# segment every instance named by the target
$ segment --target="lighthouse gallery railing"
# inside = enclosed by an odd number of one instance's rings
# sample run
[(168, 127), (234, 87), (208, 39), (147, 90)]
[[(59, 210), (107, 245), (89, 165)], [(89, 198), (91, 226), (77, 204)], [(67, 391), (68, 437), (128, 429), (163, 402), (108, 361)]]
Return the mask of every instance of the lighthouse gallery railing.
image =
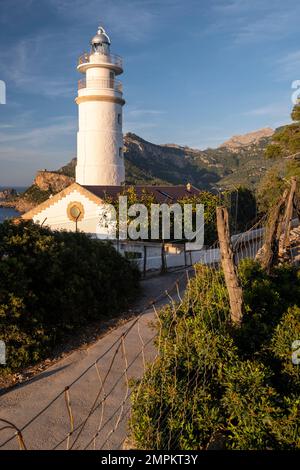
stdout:
[[(123, 61), (121, 57), (117, 55), (113, 54), (105, 55), (106, 54), (101, 54), (101, 61), (104, 63), (113, 64), (122, 69), (123, 67)], [(78, 60), (78, 64), (79, 66), (90, 62), (90, 53), (85, 53), (80, 56)]]
[(89, 79), (88, 82), (85, 78), (78, 81), (78, 88), (79, 90), (84, 88), (107, 89), (112, 89), (118, 92), (122, 93), (123, 88), (122, 84), (119, 80), (111, 79)]

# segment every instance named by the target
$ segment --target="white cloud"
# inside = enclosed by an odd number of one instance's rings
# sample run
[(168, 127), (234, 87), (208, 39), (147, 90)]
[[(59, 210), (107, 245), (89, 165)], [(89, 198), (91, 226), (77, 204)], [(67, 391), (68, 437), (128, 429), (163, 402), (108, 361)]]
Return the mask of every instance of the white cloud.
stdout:
[[(71, 116), (61, 116), (52, 122), (50, 121), (48, 125), (39, 127), (30, 127), (29, 129), (19, 128), (12, 128), (12, 131), (0, 132), (0, 144), (12, 145), (16, 147), (20, 145), (29, 148), (38, 148), (42, 149), (42, 146), (50, 142), (54, 142), (59, 137), (74, 134), (74, 137), (77, 127), (77, 121)], [(3, 148), (0, 148), (0, 155), (3, 154)]]
[(75, 145), (77, 125), (76, 119), (72, 116), (60, 116), (59, 118), (51, 119), (44, 125), (39, 127), (29, 124), (25, 126), (21, 115), (14, 127), (6, 128), (3, 133), (0, 126), (0, 185), (16, 185), (29, 184), (32, 180), (38, 168), (42, 168), (57, 169), (76, 155)]
[(287, 0), (283, 2), (280, 0), (237, 0), (230, 1), (226, 0), (214, 0), (212, 6), (213, 20), (208, 32), (213, 32), (217, 30), (226, 33), (232, 37), (233, 44), (240, 45), (257, 42), (274, 40), (279, 41), (284, 37), (298, 32), (299, 26), (300, 4), (292, 0)]
[(155, 26), (155, 21), (159, 19), (153, 6), (159, 6), (159, 2), (143, 2), (136, 0), (116, 0), (109, 2), (105, 0), (49, 0), (53, 7), (62, 15), (66, 17), (70, 20), (72, 18), (80, 21), (82, 25), (93, 25), (94, 29), (100, 23), (107, 27), (110, 33), (116, 34), (130, 41), (139, 41), (146, 36), (151, 29)]
[(300, 79), (300, 49), (288, 53), (280, 59), (278, 61), (276, 65), (279, 67), (281, 77), (290, 79), (291, 81), (295, 80)]
[(135, 106), (137, 107), (129, 106), (125, 108), (124, 125), (124, 132), (141, 132), (146, 131), (150, 129), (158, 128), (161, 123), (160, 117), (166, 114), (166, 111), (158, 109), (151, 109)]
[[(67, 77), (62, 77), (62, 73), (55, 75), (55, 59), (61, 47), (59, 39), (63, 39), (63, 34), (51, 33), (41, 33), (35, 36), (24, 37), (10, 47), (6, 46), (0, 48), (0, 60), (3, 65), (3, 76), (9, 88), (11, 83), (26, 92), (33, 94), (38, 94), (50, 97), (61, 97), (74, 95), (75, 89), (75, 84)], [(45, 54), (45, 44), (47, 48), (47, 54)], [(49, 68), (49, 64), (53, 64), (53, 68)]]
[(261, 116), (276, 117), (280, 117), (285, 118), (289, 113), (289, 107), (287, 103), (274, 103), (260, 107), (255, 108), (250, 110), (243, 113), (244, 116)]
[(162, 110), (156, 109), (152, 109), (134, 108), (128, 107), (125, 112), (127, 117), (130, 118), (135, 118), (143, 116), (157, 116), (162, 115), (166, 113), (167, 112)]

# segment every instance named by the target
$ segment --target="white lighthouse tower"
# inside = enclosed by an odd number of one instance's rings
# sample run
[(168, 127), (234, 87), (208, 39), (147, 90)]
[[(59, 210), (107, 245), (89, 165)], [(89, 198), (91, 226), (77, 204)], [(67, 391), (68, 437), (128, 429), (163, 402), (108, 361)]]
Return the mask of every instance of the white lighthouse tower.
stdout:
[(79, 110), (79, 130), (77, 136), (77, 153), (76, 182), (84, 186), (94, 186), (103, 185), (118, 186), (125, 181), (125, 172), (123, 152), (122, 113), (122, 107), (125, 103), (122, 93), (122, 83), (114, 78), (123, 72), (122, 59), (110, 53), (110, 40), (103, 27), (99, 27), (97, 33), (91, 40), (91, 52), (83, 55), (79, 58), (78, 71), (85, 74), (85, 78), (79, 81), (77, 102)]

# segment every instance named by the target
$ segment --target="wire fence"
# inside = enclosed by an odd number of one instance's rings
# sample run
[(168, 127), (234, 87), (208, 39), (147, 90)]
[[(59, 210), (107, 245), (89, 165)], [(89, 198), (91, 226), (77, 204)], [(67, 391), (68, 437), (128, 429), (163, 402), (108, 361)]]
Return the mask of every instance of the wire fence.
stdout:
[[(190, 340), (193, 334), (189, 313), (195, 304), (201, 305), (198, 315), (211, 323), (210, 335), (229, 319), (230, 306), (220, 264), (219, 248), (217, 241), (208, 250), (204, 250), (197, 265), (178, 269), (177, 278), (171, 287), (149, 302), (144, 307), (135, 317), (106, 335), (86, 352), (82, 361), (72, 363), (71, 355), (40, 376), (2, 396), (0, 402), (0, 449), (43, 449), (60, 450), (121, 449), (135, 446), (134, 442), (130, 443), (132, 414), (137, 413), (132, 404), (142, 403), (145, 416), (154, 405), (155, 422), (146, 427), (144, 442), (153, 449), (165, 449), (184, 448), (185, 428), (177, 423), (193, 421), (197, 405), (197, 391), (209, 381), (208, 369), (199, 369), (193, 364)], [(232, 239), (236, 263), (245, 258), (254, 258), (263, 243), (262, 233), (265, 222), (264, 217), (247, 232)], [(186, 372), (183, 379), (178, 359), (180, 352), (176, 349), (178, 344), (186, 345)], [(150, 386), (154, 373), (159, 373), (159, 387), (154, 393)], [(198, 338), (199, 348), (205, 348), (206, 338)], [(173, 339), (174, 351), (168, 350), (169, 338)], [(68, 383), (62, 383), (66, 374), (68, 378)]]
[[(164, 292), (147, 304), (135, 318), (119, 329), (117, 335), (113, 334), (108, 338), (109, 346), (99, 355), (91, 360), (94, 352), (90, 352), (88, 360), (89, 364), (83, 371), (57, 393), (42, 407), (28, 420), (23, 424), (15, 425), (15, 416), (20, 414), (6, 403), (7, 394), (1, 398), (0, 438), (0, 448), (41, 449), (94, 449), (120, 448), (127, 434), (127, 419), (130, 409), (130, 389), (129, 382), (131, 378), (137, 379), (143, 376), (148, 361), (155, 361), (156, 351), (154, 344), (154, 340), (157, 334), (148, 322), (155, 321), (159, 305), (176, 292), (186, 276), (185, 271), (179, 277), (168, 292)], [(35, 397), (39, 403), (40, 398), (34, 395), (40, 393), (29, 389), (29, 396), (24, 392), (26, 388), (35, 384), (34, 380), (21, 390), (15, 389), (20, 407), (28, 411), (26, 404), (30, 403), (29, 408), (35, 408)], [(44, 384), (49, 391), (48, 384)]]

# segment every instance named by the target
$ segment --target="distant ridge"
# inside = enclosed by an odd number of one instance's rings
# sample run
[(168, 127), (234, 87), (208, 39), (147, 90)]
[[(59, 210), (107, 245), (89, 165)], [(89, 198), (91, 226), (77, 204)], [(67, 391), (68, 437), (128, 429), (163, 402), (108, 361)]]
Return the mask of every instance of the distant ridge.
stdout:
[(264, 138), (268, 138), (272, 136), (275, 131), (271, 128), (263, 128), (252, 132), (241, 135), (236, 135), (231, 138), (220, 145), (219, 148), (225, 147), (233, 151), (238, 151), (242, 147), (243, 147), (259, 143), (260, 140)]
[[(239, 136), (234, 136), (215, 149), (209, 148), (205, 150), (201, 150), (175, 144), (168, 144), (160, 145), (149, 142), (133, 133), (127, 133), (124, 137), (124, 153), (126, 173), (126, 184), (139, 185), (185, 185), (189, 183), (199, 189), (213, 191), (235, 187), (239, 185), (254, 189), (267, 170), (277, 163), (264, 157), (265, 148), (271, 141), (274, 130), (270, 128), (265, 128)], [(67, 186), (73, 181), (75, 176), (76, 158), (71, 161), (56, 171), (38, 171), (33, 184), (13, 205), (23, 212)]]
[[(264, 128), (242, 135), (234, 136), (217, 148), (201, 150), (171, 143), (158, 145), (147, 141), (133, 133), (129, 133), (124, 136), (124, 150), (127, 184), (163, 185), (162, 184), (174, 185), (190, 183), (201, 189), (211, 190), (217, 187), (229, 187), (233, 185), (242, 184), (254, 188), (265, 172), (274, 163), (264, 158), (264, 150), (271, 140), (274, 130), (270, 128)], [(63, 174), (74, 178), (75, 173), (76, 159), (73, 160), (58, 171)]]

